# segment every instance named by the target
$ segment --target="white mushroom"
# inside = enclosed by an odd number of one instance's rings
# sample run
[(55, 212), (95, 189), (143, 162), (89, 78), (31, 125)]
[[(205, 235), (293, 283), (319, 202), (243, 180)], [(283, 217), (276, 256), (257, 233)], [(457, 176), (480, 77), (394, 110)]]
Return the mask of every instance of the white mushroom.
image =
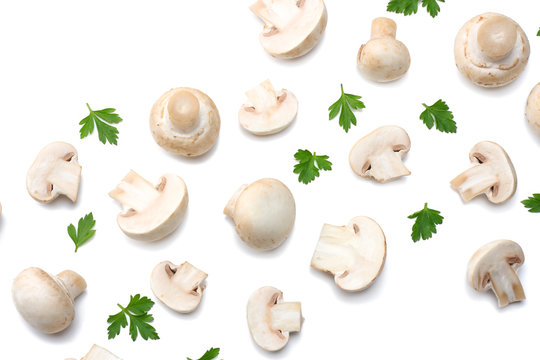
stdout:
[[(107, 350), (99, 346), (94, 344), (90, 350), (81, 360), (122, 360)], [(68, 360), (76, 360), (72, 358), (70, 359), (65, 359)]]
[(301, 311), (301, 302), (283, 302), (283, 293), (274, 287), (266, 286), (255, 291), (250, 297), (247, 306), (247, 320), (250, 333), (255, 343), (266, 351), (277, 351), (283, 348), (288, 342), (290, 332), (300, 332), (303, 319)]
[(233, 196), (224, 209), (224, 213), (233, 220), (237, 233), (244, 242), (251, 247), (262, 250), (271, 250), (280, 246), (290, 233), (294, 224), (296, 211), (294, 198), (288, 187), (278, 180), (270, 178), (264, 178), (249, 185), (243, 185)]
[(517, 23), (504, 15), (493, 13), (484, 13), (471, 19), (461, 28), (456, 37), (454, 46), (455, 62), (460, 72), (472, 82), (477, 85), (485, 87), (498, 87), (503, 86), (515, 80), (524, 69), (528, 61), (530, 53), (530, 47), (528, 39), (525, 33)]
[(42, 149), (37, 156), (27, 173), (26, 184), (28, 192), (35, 200), (46, 203), (54, 200), (60, 195), (64, 195), (76, 203), (81, 175), (81, 167), (78, 163), (78, 154), (76, 149), (70, 144), (63, 142), (53, 142)]
[(538, 83), (532, 90), (527, 100), (526, 115), (529, 124), (536, 133), (540, 136), (540, 83)]
[(246, 92), (250, 104), (245, 104), (240, 108), (238, 116), (241, 126), (248, 131), (256, 135), (268, 135), (277, 133), (283, 130), (289, 126), (295, 118), (298, 110), (298, 102), (294, 94), (283, 88), (279, 94), (276, 93), (270, 81), (266, 80), (256, 87)]
[(327, 12), (323, 0), (257, 0), (250, 8), (259, 18), (265, 22), (264, 29), (260, 36), (260, 42), (266, 52), (273, 56), (278, 58), (289, 59), (299, 57), (309, 52), (319, 41), (326, 27), (327, 21)]
[(502, 147), (493, 142), (484, 141), (475, 145), (470, 151), (469, 158), (474, 166), (459, 175), (451, 181), (451, 187), (458, 191), (462, 198), (466, 202), (481, 194), (485, 194), (492, 203), (499, 204), (508, 200), (515, 192), (517, 184), (517, 180), (513, 165), (510, 159)]
[(169, 90), (156, 101), (152, 108), (150, 118), (150, 128), (155, 141), (163, 148), (172, 153), (188, 157), (198, 156), (207, 152), (213, 147), (217, 140), (220, 128), (220, 117), (216, 106), (209, 96), (196, 89), (184, 87)]
[(166, 174), (161, 177), (159, 184), (155, 186), (135, 172), (131, 170), (117, 187), (108, 194), (122, 204), (123, 210), (117, 217), (118, 225), (125, 234), (137, 240), (154, 241), (164, 238), (175, 230), (183, 220), (188, 204), (188, 194), (186, 186), (182, 178), (173, 174)]
[(56, 276), (51, 275), (41, 269), (33, 267), (23, 270), (15, 279), (12, 286), (12, 292), (13, 300), (17, 309), (22, 316), (31, 326), (44, 333), (50, 334), (57, 333), (67, 328), (73, 321), (75, 314), (74, 301), (86, 288), (86, 282), (81, 276), (71, 270), (67, 270), (62, 272)]
[(410, 175), (410, 171), (403, 165), (402, 159), (409, 150), (411, 145), (409, 137), (405, 130), (397, 126), (384, 126), (375, 130), (358, 141), (353, 147), (349, 156), (349, 162), (352, 169), (357, 175), (368, 178), (372, 177), (379, 182), (387, 182), (401, 177)]

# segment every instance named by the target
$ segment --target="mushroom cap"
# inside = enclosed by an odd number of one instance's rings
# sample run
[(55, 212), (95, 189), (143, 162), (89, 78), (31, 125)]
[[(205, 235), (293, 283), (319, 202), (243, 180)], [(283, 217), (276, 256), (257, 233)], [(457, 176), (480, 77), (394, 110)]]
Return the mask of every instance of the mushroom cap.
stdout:
[(122, 360), (107, 350), (99, 346), (94, 344), (90, 350), (81, 360)]
[(522, 28), (514, 21), (508, 17), (495, 13), (484, 13), (471, 19), (461, 28), (456, 37), (454, 48), (455, 60), (458, 70), (471, 81), (477, 85), (485, 87), (498, 87), (503, 86), (515, 80), (524, 69), (528, 61), (530, 53), (530, 47), (528, 39)]
[(536, 134), (540, 135), (540, 83), (538, 83), (532, 90), (529, 96), (527, 101), (526, 112), (526, 117), (529, 124), (536, 133)]
[[(153, 105), (150, 116), (150, 128), (155, 141), (163, 148), (172, 153), (188, 157), (199, 156), (209, 151), (217, 141), (220, 129), (220, 117), (216, 106), (209, 96), (196, 89), (185, 87), (171, 89), (163, 94)], [(172, 121), (177, 117), (185, 116), (189, 118)], [(172, 119), (170, 111), (174, 111)]]

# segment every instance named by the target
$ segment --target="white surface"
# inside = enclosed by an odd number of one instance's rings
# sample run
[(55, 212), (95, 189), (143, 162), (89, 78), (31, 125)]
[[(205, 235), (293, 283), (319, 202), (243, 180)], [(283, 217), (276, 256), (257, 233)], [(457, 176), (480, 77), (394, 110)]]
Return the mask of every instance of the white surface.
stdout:
[[(223, 359), (315, 359), (378, 358), (453, 359), (458, 358), (537, 358), (540, 285), (536, 277), (540, 270), (539, 214), (528, 214), (519, 201), (540, 190), (539, 139), (529, 128), (524, 117), (525, 101), (534, 84), (540, 80), (537, 0), (446, 1), (439, 16), (433, 21), (422, 8), (416, 16), (406, 17), (385, 12), (386, 1), (327, 1), (329, 20), (325, 35), (315, 50), (299, 60), (277, 61), (266, 54), (257, 41), (263, 24), (248, 10), (249, 1), (50, 1), (3, 1), (0, 6), (0, 91), (2, 107), (0, 130), (0, 200), (4, 209), (0, 221), (0, 301), (2, 312), (0, 359), (55, 359), (83, 356), (95, 342), (125, 359), (181, 359), (198, 356), (211, 346), (221, 347)], [(486, 11), (499, 11), (517, 20), (530, 38), (532, 51), (529, 64), (519, 79), (503, 89), (487, 90), (470, 85), (456, 70), (453, 60), (453, 39), (459, 28), (472, 17)], [(342, 225), (358, 214), (374, 218), (386, 233), (389, 254), (381, 276), (368, 291), (349, 295), (336, 288), (331, 277), (310, 268), (309, 263), (323, 223)], [(175, 172), (185, 179), (190, 197), (187, 215), (181, 228), (164, 241), (146, 244), (126, 237), (115, 224), (120, 207), (107, 194), (131, 168), (154, 183), (162, 173)], [(136, 292), (154, 298), (148, 282), (152, 268), (163, 259), (179, 263), (186, 259), (209, 274), (202, 304), (193, 315), (175, 314), (158, 301), (152, 310), (161, 341), (131, 341), (126, 328), (115, 340), (107, 340), (107, 317)], [(148, 129), (148, 116), (153, 102), (167, 89), (178, 86), (198, 87), (212, 97), (221, 113), (222, 129), (216, 148), (201, 159), (185, 159), (168, 154), (156, 145)], [(262, 177), (277, 177), (289, 186), (297, 202), (297, 219), (292, 235), (277, 252), (256, 253), (243, 244), (221, 211), (238, 186)], [(11, 302), (10, 284), (19, 271), (33, 265), (55, 273), (69, 268), (85, 276), (89, 288), (77, 301), (77, 316), (72, 326), (62, 334), (46, 337), (29, 328)], [(476, 293), (465, 283), (466, 264), (475, 250), (488, 241), (507, 238), (519, 242), (527, 258), (520, 274), (528, 300), (499, 311), (494, 295)], [(514, 162), (519, 182), (516, 195), (505, 205), (495, 207), (481, 197), (465, 205), (448, 184), (453, 177), (469, 167), (468, 150), (480, 140), (493, 140), (504, 147)], [(281, 288), (286, 301), (301, 301), (305, 318), (303, 329), (282, 352), (272, 355), (258, 349), (251, 340), (245, 320), (245, 306), (250, 293), (264, 284)], [(413, 146), (405, 162), (413, 175), (390, 184), (377, 184), (354, 175), (348, 164), (348, 151), (359, 138), (384, 123), (400, 125), (408, 131)], [(41, 147), (55, 140), (69, 141), (78, 148), (83, 178), (78, 202), (74, 206), (64, 199), (41, 206), (25, 192), (25, 173)], [(371, 19), (385, 15), (398, 22), (398, 38), (408, 46), (412, 57), (411, 69), (403, 79), (389, 84), (374, 84), (360, 77), (355, 64), (358, 47), (369, 38)], [(237, 110), (246, 99), (243, 92), (269, 77), (277, 88), (286, 87), (294, 92), (300, 103), (297, 121), (283, 133), (262, 139), (248, 134), (238, 125)], [(78, 121), (87, 115), (85, 101), (95, 109), (115, 106), (122, 117), (118, 147), (98, 143), (97, 134), (80, 141)], [(367, 108), (357, 114), (358, 125), (345, 134), (335, 121), (328, 121), (327, 107), (338, 98), (341, 81), (347, 92), (362, 95)], [(335, 167), (307, 186), (299, 183), (293, 173), (293, 155), (299, 147), (329, 155)], [(431, 104), (440, 98), (446, 100), (455, 114), (459, 132), (454, 135), (427, 129), (418, 118), (424, 102)], [(410, 237), (412, 222), (406, 216), (421, 208), (426, 201), (446, 218), (432, 240), (413, 243)], [(76, 252), (65, 228), (91, 210), (97, 221), (96, 236)]]

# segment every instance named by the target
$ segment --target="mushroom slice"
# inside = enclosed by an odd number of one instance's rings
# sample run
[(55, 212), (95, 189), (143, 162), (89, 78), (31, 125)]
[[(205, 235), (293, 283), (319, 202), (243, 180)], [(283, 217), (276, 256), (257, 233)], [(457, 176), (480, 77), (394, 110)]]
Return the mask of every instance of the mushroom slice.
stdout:
[(266, 286), (258, 289), (250, 296), (247, 306), (247, 316), (248, 326), (252, 337), (256, 344), (265, 350), (270, 351), (277, 351), (283, 348), (288, 342), (290, 332), (299, 332), (303, 321), (300, 302), (283, 302), (283, 293), (274, 287)]
[(81, 360), (122, 360), (107, 350), (99, 346), (94, 344), (90, 350)]
[(28, 192), (35, 200), (47, 203), (53, 201), (60, 195), (64, 195), (76, 203), (81, 175), (81, 167), (78, 163), (78, 154), (76, 149), (70, 144), (63, 142), (53, 142), (42, 149), (37, 156), (27, 173), (26, 184)]
[(333, 274), (336, 285), (346, 291), (361, 291), (369, 287), (379, 275), (384, 265), (386, 256), (386, 242), (384, 233), (378, 224), (369, 217), (354, 217), (347, 226), (324, 225), (316, 248), (311, 261), (311, 266), (315, 269)]
[(167, 260), (158, 264), (153, 270), (151, 276), (151, 288), (156, 297), (167, 306), (173, 310), (182, 313), (189, 313), (195, 310), (200, 304), (205, 287), (200, 284), (206, 279), (208, 275), (187, 262), (177, 266)]
[(499, 204), (505, 202), (515, 193), (517, 180), (513, 165), (510, 159), (502, 147), (493, 142), (484, 141), (475, 145), (470, 152), (469, 157), (474, 166), (459, 175), (451, 181), (451, 187), (458, 191), (462, 198), (466, 202), (481, 194), (485, 194), (492, 203)]
[(471, 286), (476, 290), (482, 292), (492, 289), (498, 298), (499, 307), (503, 307), (513, 302), (521, 301), (526, 299), (522, 285), (516, 272), (524, 261), (524, 254), (520, 245), (515, 242), (508, 240), (497, 240), (489, 243), (483, 246), (473, 255), (468, 264), (467, 273), (467, 278)]
[(319, 41), (326, 27), (327, 21), (327, 12), (323, 0), (258, 0), (249, 8), (265, 22), (264, 29), (260, 36), (260, 42), (266, 52), (273, 56), (278, 58), (289, 59), (299, 57), (309, 52)]
[(281, 90), (280, 95), (276, 93), (270, 81), (266, 80), (255, 88), (246, 92), (250, 104), (245, 104), (240, 108), (238, 117), (242, 127), (248, 131), (256, 135), (268, 135), (277, 133), (283, 130), (289, 126), (295, 118), (298, 110), (298, 102), (293, 93), (285, 89)]
[(409, 151), (411, 146), (409, 136), (405, 130), (397, 126), (384, 126), (375, 130), (358, 141), (353, 147), (349, 156), (349, 162), (352, 169), (357, 175), (364, 177), (372, 177), (379, 182), (387, 182), (401, 177), (410, 175), (410, 171), (405, 166), (402, 161), (403, 156)]
[(526, 115), (529, 124), (536, 133), (536, 134), (540, 135), (540, 83), (538, 83), (532, 90), (527, 100)]
[(180, 177), (173, 174), (166, 174), (161, 177), (159, 184), (155, 186), (131, 170), (117, 187), (108, 194), (123, 205), (123, 211), (117, 216), (117, 222), (122, 231), (128, 236), (138, 240), (151, 241), (162, 239), (171, 233), (179, 226), (183, 219), (188, 205), (188, 193), (185, 183)]

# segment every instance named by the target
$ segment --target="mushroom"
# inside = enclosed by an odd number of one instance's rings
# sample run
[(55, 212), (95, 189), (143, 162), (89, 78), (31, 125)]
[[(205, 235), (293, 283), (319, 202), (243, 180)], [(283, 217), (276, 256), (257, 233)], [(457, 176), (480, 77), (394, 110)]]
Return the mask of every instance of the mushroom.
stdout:
[(540, 83), (538, 83), (532, 90), (527, 100), (526, 115), (528, 122), (534, 131), (540, 136)]
[(277, 351), (283, 348), (288, 342), (290, 332), (300, 332), (303, 321), (300, 302), (283, 302), (283, 293), (274, 287), (266, 286), (258, 289), (250, 296), (247, 306), (247, 320), (250, 333), (256, 344), (265, 350), (270, 351)]
[(368, 178), (373, 177), (376, 181), (384, 183), (411, 174), (402, 161), (403, 156), (409, 151), (411, 146), (409, 137), (406, 131), (400, 127), (396, 126), (382, 126), (359, 140), (350, 151), (349, 162), (352, 169), (357, 175)]
[(346, 291), (361, 291), (371, 286), (381, 272), (385, 262), (386, 254), (386, 242), (384, 233), (378, 224), (369, 217), (354, 217), (347, 226), (324, 225), (316, 248), (311, 261), (311, 266), (318, 270), (333, 274), (336, 285)]
[(371, 40), (360, 47), (357, 58), (357, 62), (359, 69), (364, 76), (372, 81), (381, 82), (389, 82), (401, 78), (408, 70), (410, 66), (410, 55), (408, 49), (404, 44), (396, 39), (397, 24), (389, 18), (380, 17), (373, 20), (371, 31)]
[(517, 180), (513, 165), (510, 159), (502, 147), (494, 142), (486, 141), (482, 141), (474, 146), (469, 153), (469, 159), (475, 165), (459, 175), (451, 181), (451, 187), (458, 191), (465, 202), (469, 201), (482, 193), (486, 195), (489, 201), (496, 204), (503, 203), (513, 196), (516, 190)]
[(155, 266), (151, 275), (151, 288), (156, 297), (167, 306), (173, 310), (182, 313), (189, 313), (195, 310), (200, 304), (205, 287), (200, 284), (206, 279), (208, 275), (188, 262), (185, 262), (178, 266), (168, 261), (164, 261)]
[(122, 204), (123, 210), (117, 217), (117, 222), (122, 231), (128, 236), (137, 240), (154, 241), (164, 238), (175, 230), (183, 220), (188, 204), (188, 194), (186, 186), (182, 178), (173, 174), (166, 174), (161, 177), (159, 184), (155, 186), (135, 172), (131, 170), (116, 188), (108, 194)]
[(241, 186), (226, 205), (224, 213), (233, 220), (237, 233), (244, 242), (251, 247), (261, 250), (272, 250), (280, 246), (290, 233), (294, 224), (296, 211), (294, 198), (288, 187), (278, 180), (270, 178), (263, 178), (249, 185)]
[(220, 128), (220, 117), (216, 106), (210, 97), (204, 93), (196, 89), (185, 87), (168, 90), (156, 101), (152, 108), (150, 118), (150, 128), (155, 141), (163, 148), (172, 153), (188, 157), (199, 156), (207, 152), (213, 147), (217, 140)]
[[(99, 346), (94, 344), (90, 350), (81, 360), (122, 360), (107, 350)], [(65, 359), (68, 360), (76, 360), (74, 359)]]
[(256, 135), (268, 135), (277, 133), (283, 130), (289, 126), (295, 118), (298, 110), (298, 102), (294, 94), (283, 88), (279, 94), (276, 93), (270, 81), (266, 80), (256, 87), (246, 92), (250, 104), (245, 104), (240, 108), (238, 116), (241, 126), (248, 131)]
[(70, 270), (63, 271), (56, 276), (54, 276), (36, 267), (32, 267), (24, 270), (18, 274), (13, 283), (12, 288), (12, 292), (13, 300), (17, 309), (22, 316), (31, 326), (44, 333), (51, 334), (60, 332), (68, 327), (72, 322), (75, 315), (74, 300), (85, 290), (87, 285), (84, 279), (78, 274)]
[(524, 254), (520, 245), (513, 241), (507, 240), (497, 240), (489, 243), (483, 246), (473, 255), (468, 264), (467, 273), (467, 278), (470, 284), (475, 290), (483, 292), (492, 289), (497, 297), (498, 301), (499, 307), (503, 307), (513, 302), (521, 301), (526, 299), (522, 285), (516, 272), (524, 261)]
[(76, 203), (81, 175), (81, 167), (78, 163), (78, 154), (76, 149), (70, 144), (63, 142), (53, 142), (42, 149), (37, 156), (27, 173), (26, 184), (28, 192), (35, 200), (46, 203), (53, 201), (60, 195), (64, 195)]
[(311, 51), (319, 41), (326, 27), (327, 21), (327, 12), (323, 0), (258, 0), (249, 7), (265, 24), (263, 31), (260, 35), (260, 42), (266, 52), (268, 52), (271, 56), (284, 59), (290, 59), (300, 57)]
[(530, 48), (527, 36), (518, 24), (508, 17), (495, 13), (484, 13), (469, 20), (460, 30), (455, 38), (454, 52), (456, 65), (460, 72), (472, 82), (477, 85), (485, 87), (498, 87), (503, 86), (515, 80), (524, 69), (528, 61), (530, 53)]

